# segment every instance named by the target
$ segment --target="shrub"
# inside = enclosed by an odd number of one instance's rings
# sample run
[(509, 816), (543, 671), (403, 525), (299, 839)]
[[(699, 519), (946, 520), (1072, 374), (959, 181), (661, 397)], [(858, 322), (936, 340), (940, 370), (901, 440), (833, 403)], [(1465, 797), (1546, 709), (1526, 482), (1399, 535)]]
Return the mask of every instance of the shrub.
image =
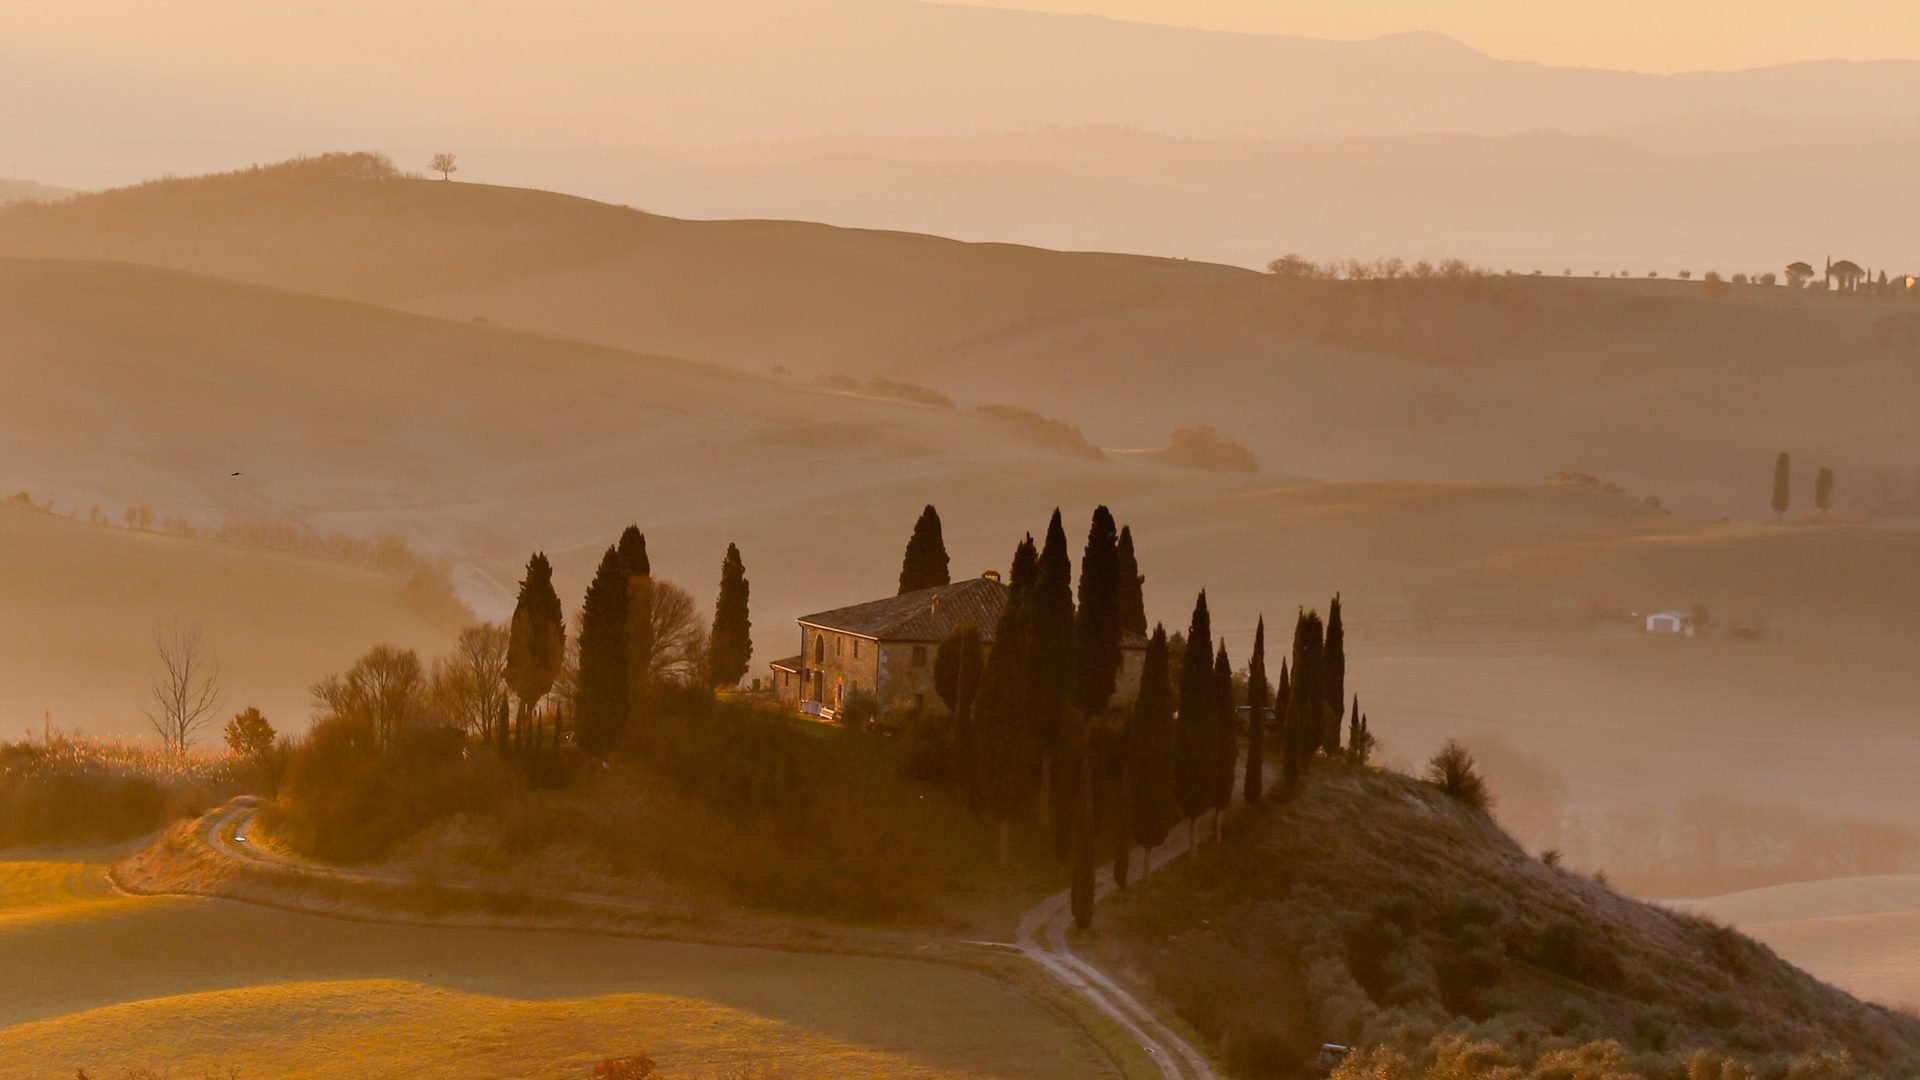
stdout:
[(1490, 810), (1493, 800), (1491, 793), (1479, 772), (1473, 755), (1466, 747), (1454, 740), (1449, 740), (1431, 760), (1427, 772), (1427, 781), (1441, 788), (1449, 797), (1475, 810), (1483, 812)]
[(861, 691), (848, 696), (837, 714), (838, 721), (853, 731), (865, 731), (872, 727), (878, 715), (878, 705), (877, 698), (869, 692)]
[(945, 786), (956, 783), (961, 779), (956, 724), (952, 714), (942, 709), (920, 709), (909, 712), (903, 724), (905, 757), (903, 767), (906, 777), (919, 782)]

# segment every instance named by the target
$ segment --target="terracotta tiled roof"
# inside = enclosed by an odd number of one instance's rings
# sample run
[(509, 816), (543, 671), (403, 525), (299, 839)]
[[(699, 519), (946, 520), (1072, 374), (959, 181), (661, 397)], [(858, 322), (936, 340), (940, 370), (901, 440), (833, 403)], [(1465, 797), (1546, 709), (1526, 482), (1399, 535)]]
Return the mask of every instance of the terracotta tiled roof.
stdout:
[(787, 658), (774, 661), (770, 664), (771, 668), (795, 672), (802, 670), (804, 657), (797, 655)]
[[(798, 622), (883, 641), (938, 642), (959, 626), (970, 623), (979, 629), (984, 642), (991, 644), (999, 621), (1008, 603), (1010, 590), (1004, 583), (986, 578), (972, 579), (806, 616)], [(1144, 649), (1148, 642), (1142, 635), (1124, 634), (1121, 646), (1126, 649)]]
[(973, 579), (801, 617), (800, 622), (878, 640), (937, 642), (959, 626), (970, 623), (979, 629), (985, 641), (991, 641), (998, 622), (1008, 603), (1009, 589), (1004, 583), (984, 578)]

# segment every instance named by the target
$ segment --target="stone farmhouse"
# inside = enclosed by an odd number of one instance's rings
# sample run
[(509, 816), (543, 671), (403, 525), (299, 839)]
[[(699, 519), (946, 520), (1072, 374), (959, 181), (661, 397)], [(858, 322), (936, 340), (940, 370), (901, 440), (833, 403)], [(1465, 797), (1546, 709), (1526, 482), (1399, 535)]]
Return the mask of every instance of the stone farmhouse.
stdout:
[[(933, 678), (934, 658), (940, 643), (950, 632), (967, 623), (977, 627), (990, 651), (996, 627), (1008, 603), (1010, 590), (993, 571), (980, 577), (810, 615), (799, 618), (801, 653), (772, 663), (774, 694), (783, 707), (831, 720), (853, 694), (872, 694), (882, 717), (939, 704)], [(1123, 638), (1121, 667), (1114, 702), (1129, 702), (1138, 694), (1147, 642), (1136, 633)]]

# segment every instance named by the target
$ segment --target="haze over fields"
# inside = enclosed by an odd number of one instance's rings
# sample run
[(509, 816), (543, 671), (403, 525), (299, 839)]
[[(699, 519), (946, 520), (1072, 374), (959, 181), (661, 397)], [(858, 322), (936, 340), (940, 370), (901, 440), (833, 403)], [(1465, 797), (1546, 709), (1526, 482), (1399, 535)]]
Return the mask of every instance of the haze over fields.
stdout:
[[(899, 0), (671, 2), (610, 9), (573, 3), (526, 13), (498, 4), (476, 19), (468, 6), (338, 4), (304, 12), (222, 1), (164, 14), (134, 3), (13, 10), (0, 64), (0, 117), (19, 174), (70, 187), (99, 187), (271, 161), (339, 144), (382, 146), (413, 167), (437, 150), (458, 149), (467, 178), (574, 193), (688, 218), (791, 218), (1073, 249), (1128, 251), (1257, 267), (1291, 250), (1320, 259), (1457, 257), (1514, 270), (1760, 272), (1829, 254), (1901, 272), (1917, 238), (1899, 208), (1920, 152), (1920, 62), (1816, 53), (1830, 19), (1809, 17), (1788, 64), (1650, 74), (1607, 65), (1557, 67), (1490, 55), (1439, 33), (1405, 33), (1348, 41)], [(143, 92), (125, 101), (93, 91), (121, 71), (139, 71)], [(333, 57), (354, 56), (356, 78), (338, 79)], [(1730, 17), (1761, 33), (1750, 5)]]
[[(1380, 739), (1373, 763), (1417, 775), (1450, 738), (1473, 746), (1514, 847), (1471, 816), (1448, 834), (1550, 903), (1581, 903), (1630, 936), (1646, 913), (1606, 887), (1726, 919), (1821, 979), (1880, 1003), (1920, 1006), (1920, 354), (1920, 235), (1909, 189), (1920, 168), (1920, 59), (1881, 59), (1849, 36), (1761, 37), (1793, 13), (1767, 6), (1711, 61), (1672, 63), (1677, 41), (1566, 67), (1460, 37), (1496, 0), (1379, 37), (1335, 41), (1333, 14), (1115, 1), (1100, 11), (1183, 24), (901, 0), (510, 4), (104, 3), (0, 12), (0, 169), (0, 229), (0, 811), (32, 748), (92, 735), (144, 754), (158, 635), (197, 626), (223, 675), (219, 719), (253, 705), (293, 737), (336, 708), (315, 686), (379, 645), (439, 658), (476, 622), (508, 622), (533, 552), (545, 552), (576, 652), (588, 585), (623, 526), (644, 529), (653, 578), (686, 587), (704, 628), (732, 544), (751, 582), (750, 683), (800, 647), (796, 617), (893, 594), (914, 519), (937, 505), (955, 580), (999, 571), (1059, 507), (1077, 567), (1081, 527), (1101, 504), (1132, 530), (1150, 622), (1183, 631), (1200, 590), (1237, 668), (1264, 618), (1270, 659), (1286, 653), (1288, 616), (1342, 597), (1346, 680)], [(621, 940), (616, 954), (497, 927), (413, 925), (386, 938), (285, 911), (129, 895), (124, 849), (34, 852), (0, 861), (0, 970), (232, 930), (237, 946), (214, 964), (173, 943), (120, 984), (91, 967), (0, 997), (0, 1046), (48, 1073), (222, 1016), (232, 1024), (182, 1049), (195, 1068), (333, 1061), (471, 1016), (516, 1033), (567, 1031), (570, 1077), (641, 1015), (650, 1045), (705, 1068), (747, 1045), (838, 1075), (1132, 1075), (1148, 1038), (1053, 1002), (993, 965), (920, 956), (834, 942), (814, 859), (845, 853), (920, 873), (887, 914), (945, 946), (1030, 935), (1061, 869), (1028, 812), (990, 885), (941, 877), (992, 844), (961, 786), (909, 775), (795, 804), (782, 832), (768, 824), (797, 775), (846, 779), (918, 741), (823, 742), (810, 722), (797, 738), (843, 757), (750, 740), (686, 791), (626, 747), (568, 776), (505, 772), (507, 739), (452, 740), (462, 786), (353, 803), (388, 827), (444, 794), (462, 809), (344, 870), (299, 839), (280, 782), (141, 849), (175, 891), (232, 898), (231, 864), (257, 849), (274, 879), (313, 874), (336, 915), (368, 884), (414, 889), (440, 920), (462, 873), (501, 871), (515, 919), (608, 880), (695, 910), (650, 911), (637, 933), (702, 936), (703, 944)], [(1330, 772), (1338, 799), (1393, 798), (1407, 820), (1457, 808), (1430, 790)], [(758, 927), (792, 955), (713, 946), (765, 907), (820, 920)], [(593, 846), (667, 819), (686, 853)], [(484, 1039), (417, 1068), (505, 1069)], [(197, 816), (240, 791), (227, 777), (166, 812)], [(1710, 954), (1703, 982), (1782, 969)], [(947, 811), (967, 825), (939, 844), (901, 839)], [(1600, 1012), (1657, 1011), (1628, 978)], [(313, 1041), (256, 1021), (280, 1009), (312, 1018)], [(1729, 949), (1718, 929), (1680, 920), (1674, 940)], [(310, 936), (284, 966), (262, 960), (272, 941)], [(1571, 975), (1541, 960), (1527, 976), (1560, 993)], [(1693, 633), (1649, 634), (1652, 612), (1673, 612)], [(1154, 984), (1198, 1031), (1180, 984)], [(728, 877), (750, 851), (761, 878)]]

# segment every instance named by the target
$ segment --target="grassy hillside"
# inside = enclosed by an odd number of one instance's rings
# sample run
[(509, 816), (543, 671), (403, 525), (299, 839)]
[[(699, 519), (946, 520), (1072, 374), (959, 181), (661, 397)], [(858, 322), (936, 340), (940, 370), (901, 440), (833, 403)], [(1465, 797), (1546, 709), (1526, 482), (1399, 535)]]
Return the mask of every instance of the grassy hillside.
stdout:
[[(0, 620), (0, 722), (12, 736), (28, 729), (37, 739), (46, 720), (56, 728), (138, 736), (147, 730), (140, 709), (147, 699), (155, 629), (173, 622), (200, 624), (225, 686), (219, 720), (248, 705), (259, 706), (278, 727), (304, 729), (310, 708), (305, 687), (364, 651), (370, 639), (436, 652), (449, 642), (462, 620), (436, 600), (424, 605), (405, 575), (289, 552), (83, 523), (43, 512), (0, 505), (0, 594), (6, 597), (6, 617)], [(218, 742), (218, 723), (202, 740)]]
[[(1500, 1045), (1523, 1067), (1555, 1049), (1612, 1039), (1641, 1076), (1678, 1076), (1683, 1061), (1702, 1050), (1735, 1057), (1776, 1076), (1796, 1056), (1841, 1051), (1884, 1075), (1904, 1075), (1920, 1052), (1920, 1020), (1860, 1002), (1784, 963), (1766, 948), (1718, 924), (1627, 899), (1604, 884), (1544, 862), (1520, 849), (1486, 818), (1430, 787), (1393, 774), (1328, 769), (1290, 801), (1244, 819), (1239, 835), (1112, 904), (1098, 947), (1166, 997), (1245, 1076), (1285, 1076), (1323, 1041), (1396, 1048), (1417, 1059), (1431, 1055), (1435, 1036), (1453, 1034)], [(1580, 1075), (1625, 1076), (1625, 1068)]]
[(1803, 496), (1819, 464), (1839, 470), (1842, 509), (1913, 514), (1920, 430), (1910, 403), (1920, 399), (1920, 308), (1753, 287), (1710, 298), (1699, 283), (1506, 279), (1445, 282), (1284, 283), (1236, 269), (1170, 260), (1065, 253), (783, 222), (689, 222), (532, 190), (366, 177), (379, 171), (361, 157), (146, 186), (0, 214), (0, 254), (127, 260), (407, 308), (460, 321), (478, 318), (648, 353), (694, 357), (749, 369), (890, 376), (932, 386), (968, 404), (1010, 402), (1070, 419), (1106, 447), (1160, 447), (1171, 429), (1210, 423), (1275, 471), (1351, 479), (1536, 481), (1557, 471), (1587, 472), (1691, 514), (1763, 518), (1771, 456), (1784, 447), (1801, 456)]

